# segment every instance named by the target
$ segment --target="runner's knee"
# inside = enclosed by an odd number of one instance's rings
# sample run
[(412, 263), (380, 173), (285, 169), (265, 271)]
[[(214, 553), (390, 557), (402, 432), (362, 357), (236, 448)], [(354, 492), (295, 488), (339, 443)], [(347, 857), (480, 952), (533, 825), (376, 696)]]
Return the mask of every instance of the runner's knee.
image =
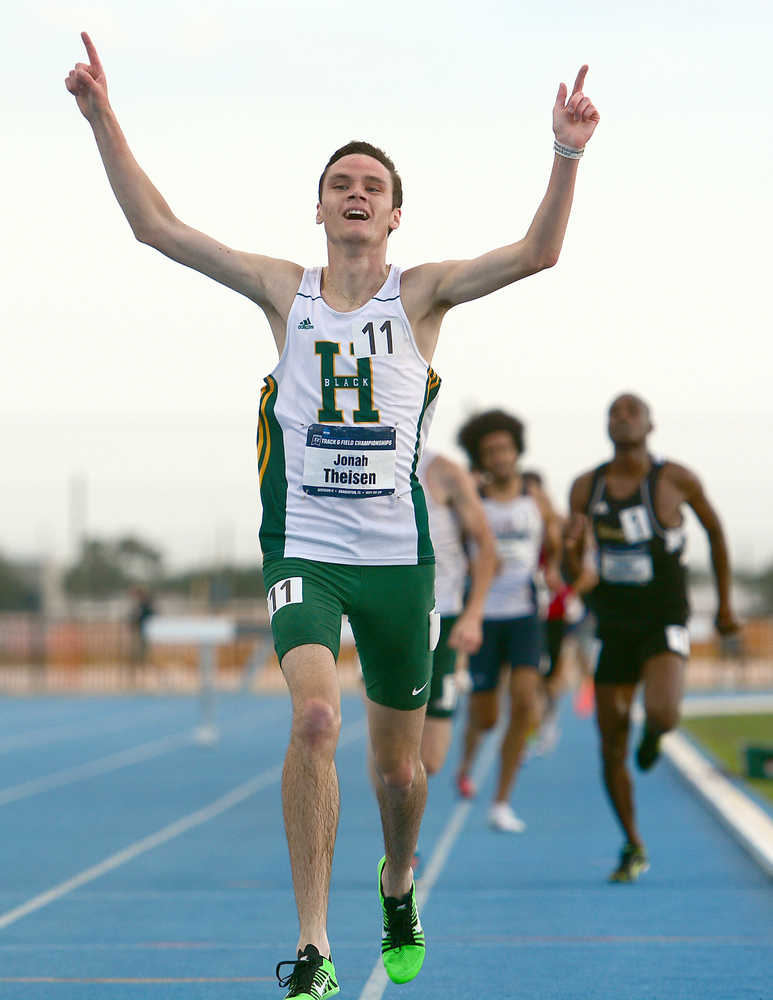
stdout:
[(498, 717), (498, 708), (496, 698), (489, 697), (487, 692), (485, 697), (476, 698), (474, 694), (470, 703), (470, 718), (475, 728), (484, 731), (488, 731), (495, 727)]
[(437, 774), (442, 768), (444, 762), (445, 754), (441, 754), (436, 751), (425, 751), (422, 752), (422, 761), (427, 775), (430, 776)]
[(655, 705), (653, 706), (648, 706), (646, 715), (648, 728), (657, 733), (666, 733), (678, 727), (680, 719), (680, 714), (678, 706), (674, 705)]
[(340, 714), (334, 706), (322, 699), (313, 697), (306, 700), (296, 709), (293, 725), (294, 734), (305, 744), (311, 748), (321, 747), (327, 744), (335, 745), (337, 741), (341, 723)]
[(601, 753), (603, 769), (605, 773), (625, 766), (627, 754), (627, 741), (619, 740), (612, 740), (608, 741), (603, 741), (601, 745)]
[(601, 730), (601, 740), (600, 747), (604, 768), (613, 768), (625, 763), (627, 753), (630, 722), (627, 716), (620, 716), (613, 722), (607, 722)]
[(536, 725), (539, 720), (539, 704), (536, 692), (520, 692), (512, 696), (511, 703), (511, 719), (523, 726), (527, 727)]
[(398, 790), (411, 788), (416, 777), (418, 761), (407, 757), (402, 757), (385, 762), (383, 766), (379, 766), (378, 762), (375, 763), (377, 773), (386, 787)]

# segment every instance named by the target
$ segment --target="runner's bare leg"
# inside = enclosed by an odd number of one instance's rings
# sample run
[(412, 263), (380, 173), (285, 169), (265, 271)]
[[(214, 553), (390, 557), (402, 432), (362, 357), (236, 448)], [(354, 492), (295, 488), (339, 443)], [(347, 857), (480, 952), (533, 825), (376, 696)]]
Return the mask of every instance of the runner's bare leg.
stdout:
[(336, 667), (332, 652), (322, 645), (303, 645), (290, 650), (282, 659), (282, 669), (292, 696), (293, 718), (289, 744), (285, 758), (282, 781), (283, 810), (299, 921), (299, 949), (313, 943), (323, 956), (331, 954), (327, 933), (327, 914), (333, 855), (339, 816), (339, 789), (334, 757), (341, 723), (340, 696)]

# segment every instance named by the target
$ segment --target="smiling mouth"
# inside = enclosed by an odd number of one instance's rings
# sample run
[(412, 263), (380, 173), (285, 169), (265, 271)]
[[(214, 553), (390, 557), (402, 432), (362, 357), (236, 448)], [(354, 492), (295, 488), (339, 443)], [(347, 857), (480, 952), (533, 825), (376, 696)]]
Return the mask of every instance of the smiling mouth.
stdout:
[(367, 213), (363, 210), (355, 209), (345, 211), (344, 216), (347, 220), (358, 221), (367, 221), (369, 217)]

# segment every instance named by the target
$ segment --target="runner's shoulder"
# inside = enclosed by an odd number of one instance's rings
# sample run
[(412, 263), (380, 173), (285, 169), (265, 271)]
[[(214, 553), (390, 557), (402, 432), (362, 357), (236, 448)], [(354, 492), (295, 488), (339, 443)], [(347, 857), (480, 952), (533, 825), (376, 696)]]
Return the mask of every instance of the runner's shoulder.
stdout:
[(243, 255), (255, 278), (256, 293), (255, 297), (259, 304), (273, 308), (280, 315), (287, 316), (301, 284), (304, 268), (295, 262), (253, 253)]
[(596, 472), (595, 468), (586, 471), (577, 476), (573, 482), (570, 489), (570, 509), (574, 512), (584, 512), (590, 500), (593, 480)]
[(667, 482), (683, 493), (687, 497), (693, 494), (702, 488), (700, 479), (694, 471), (685, 465), (669, 459), (663, 460), (661, 474)]
[[(406, 310), (418, 316), (425, 316), (437, 310), (443, 310), (442, 293), (442, 282), (459, 262), (455, 261), (425, 262), (402, 271), (400, 291)], [(447, 302), (445, 309), (451, 304)]]
[(427, 468), (426, 475), (436, 496), (442, 495), (442, 502), (446, 502), (464, 492), (471, 481), (470, 475), (462, 465), (444, 455), (438, 454), (433, 457)]

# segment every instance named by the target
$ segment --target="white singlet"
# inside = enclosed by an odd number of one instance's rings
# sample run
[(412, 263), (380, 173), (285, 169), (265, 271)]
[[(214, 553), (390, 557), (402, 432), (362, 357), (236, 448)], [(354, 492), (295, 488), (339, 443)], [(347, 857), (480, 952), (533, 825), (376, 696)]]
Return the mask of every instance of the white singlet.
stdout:
[(365, 565), (406, 565), (433, 561), (425, 499), (416, 475), (418, 457), (429, 427), (441, 380), (421, 356), (400, 299), (400, 269), (392, 266), (383, 287), (362, 308), (344, 313), (333, 310), (321, 297), (321, 268), (306, 269), (288, 317), (285, 349), (262, 389), (258, 435), (258, 461), (263, 512), (260, 539), (264, 557), (299, 557), (340, 564)]
[(438, 504), (434, 499), (426, 478), (426, 471), (438, 454), (425, 451), (421, 456), (417, 473), (424, 490), (429, 517), (430, 533), (436, 560), (435, 579), (435, 604), (437, 612), (443, 617), (457, 616), (462, 611), (464, 588), (467, 572), (467, 558), (463, 547), (461, 526), (450, 504)]
[(488, 594), (484, 611), (484, 619), (495, 620), (524, 617), (535, 614), (537, 610), (534, 577), (538, 568), (544, 530), (541, 514), (534, 498), (526, 493), (504, 502), (484, 497), (482, 501), (492, 531), (495, 536), (500, 564), (500, 570), (494, 579)]

